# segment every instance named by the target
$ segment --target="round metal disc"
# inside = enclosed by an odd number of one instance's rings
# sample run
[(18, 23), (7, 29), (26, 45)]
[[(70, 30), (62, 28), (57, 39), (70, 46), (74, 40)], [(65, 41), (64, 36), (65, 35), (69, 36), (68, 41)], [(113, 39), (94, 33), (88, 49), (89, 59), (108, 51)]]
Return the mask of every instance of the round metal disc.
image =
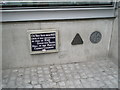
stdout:
[(93, 43), (97, 43), (100, 42), (101, 38), (102, 38), (102, 34), (98, 31), (96, 31), (92, 33), (90, 37), (90, 41)]

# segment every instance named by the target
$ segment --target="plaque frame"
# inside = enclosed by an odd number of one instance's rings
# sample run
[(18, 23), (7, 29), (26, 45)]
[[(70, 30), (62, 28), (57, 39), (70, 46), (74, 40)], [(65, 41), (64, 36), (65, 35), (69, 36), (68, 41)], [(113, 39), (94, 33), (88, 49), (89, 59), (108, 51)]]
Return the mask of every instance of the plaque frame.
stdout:
[[(29, 30), (28, 33), (29, 42), (30, 54), (43, 54), (41, 53), (45, 54), (43, 53), (49, 53), (58, 52), (58, 30), (54, 29), (46, 29), (44, 30)], [(40, 51), (32, 51), (32, 50), (31, 46), (32, 47), (31, 43), (31, 39), (30, 35), (32, 34), (45, 33), (53, 33), (51, 32), (55, 32), (55, 36), (56, 40), (55, 43), (56, 41), (56, 49), (52, 50)]]

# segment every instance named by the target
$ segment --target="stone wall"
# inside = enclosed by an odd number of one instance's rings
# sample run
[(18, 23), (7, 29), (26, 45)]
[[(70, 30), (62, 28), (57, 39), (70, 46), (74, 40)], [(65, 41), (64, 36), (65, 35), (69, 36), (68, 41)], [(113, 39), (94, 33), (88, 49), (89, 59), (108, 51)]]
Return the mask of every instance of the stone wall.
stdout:
[[(65, 63), (76, 62), (80, 62), (97, 59), (99, 60), (102, 59), (106, 59), (108, 56), (110, 42), (112, 30), (113, 19), (91, 19), (89, 20), (77, 20), (57, 21), (48, 21), (20, 22), (15, 22), (3, 23), (2, 40), (2, 46), (3, 44), (2, 51), (3, 56), (2, 54), (3, 59), (2, 60), (2, 64), (4, 69), (8, 68), (19, 67), (26, 67), (40, 65), (52, 64)], [(57, 53), (41, 54), (35, 55), (31, 55), (30, 53), (28, 36), (27, 31), (32, 30), (45, 30), (48, 29), (55, 29), (59, 31), (59, 52)], [(96, 44), (91, 43), (89, 38), (90, 38), (91, 33), (95, 31), (100, 31), (102, 34), (102, 38), (100, 42)], [(77, 33), (79, 33), (83, 40), (83, 44), (81, 45), (71, 45), (71, 43), (73, 39)]]

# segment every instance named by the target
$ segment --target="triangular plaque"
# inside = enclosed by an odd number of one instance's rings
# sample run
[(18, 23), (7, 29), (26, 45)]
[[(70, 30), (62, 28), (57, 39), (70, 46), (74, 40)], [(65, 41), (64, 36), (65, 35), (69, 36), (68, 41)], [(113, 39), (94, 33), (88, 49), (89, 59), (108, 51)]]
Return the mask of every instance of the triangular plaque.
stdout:
[(73, 40), (71, 44), (74, 45), (83, 44), (83, 41), (80, 35), (77, 33)]

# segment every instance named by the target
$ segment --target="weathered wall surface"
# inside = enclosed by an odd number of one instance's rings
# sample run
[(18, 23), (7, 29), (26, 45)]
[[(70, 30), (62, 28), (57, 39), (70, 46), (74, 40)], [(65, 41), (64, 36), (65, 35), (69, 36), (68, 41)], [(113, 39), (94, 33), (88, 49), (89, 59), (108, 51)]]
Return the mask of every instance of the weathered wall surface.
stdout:
[[(4, 70), (5, 69), (7, 68), (18, 67), (26, 67), (39, 65), (54, 64), (60, 63), (79, 62), (84, 61), (97, 59), (99, 60), (107, 57), (108, 55), (109, 48), (111, 35), (112, 30), (112, 26), (113, 20), (111, 19), (95, 19), (91, 20), (80, 20), (60, 21), (56, 21), (30, 22), (21, 22), (3, 23), (3, 35), (2, 39), (3, 51), (2, 50), (3, 56), (2, 62)], [(34, 55), (30, 55), (29, 45), (28, 34), (27, 36), (27, 31), (32, 30), (43, 30), (50, 29), (52, 28), (57, 29), (59, 32), (59, 51), (58, 53), (42, 54)], [(94, 44), (90, 42), (89, 37), (90, 39), (90, 34), (95, 31), (99, 31), (102, 33), (102, 37), (101, 41), (97, 44)], [(84, 42), (83, 45), (74, 45), (76, 46), (71, 45), (71, 43), (77, 32), (78, 33), (81, 35), (81, 36)]]
[[(118, 41), (118, 17), (114, 20), (113, 24), (113, 28), (111, 40), (110, 48), (109, 57), (114, 63), (118, 64), (118, 44), (120, 41)], [(120, 14), (118, 14), (116, 15), (120, 15)], [(119, 12), (120, 13), (120, 9)], [(117, 9), (117, 11), (118, 11), (118, 10)]]
[[(0, 89), (2, 89), (2, 23), (0, 23)], [(0, 21), (2, 21), (2, 14), (0, 12)]]
[[(2, 87), (2, 23), (0, 23), (0, 90)], [(0, 16), (1, 18), (1, 13)], [(1, 20), (1, 19), (0, 18), (0, 20)]]
[(112, 61), (117, 64), (118, 64), (118, 22), (117, 24), (118, 19), (116, 19), (114, 23), (112, 35), (111, 41), (110, 50), (109, 56)]

